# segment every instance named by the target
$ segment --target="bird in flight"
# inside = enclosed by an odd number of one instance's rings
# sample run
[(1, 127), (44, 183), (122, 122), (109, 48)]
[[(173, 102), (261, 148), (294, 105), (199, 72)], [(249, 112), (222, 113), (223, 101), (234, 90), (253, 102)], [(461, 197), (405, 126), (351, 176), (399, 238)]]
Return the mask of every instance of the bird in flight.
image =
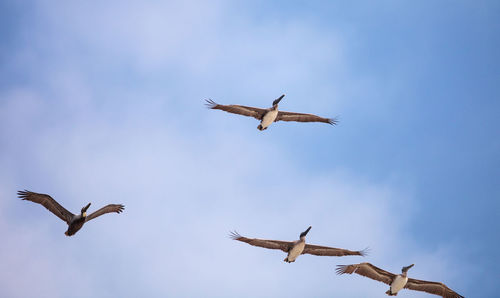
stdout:
[(282, 121), (312, 122), (320, 122), (327, 123), (331, 125), (336, 125), (338, 121), (334, 118), (325, 118), (310, 114), (280, 111), (278, 111), (278, 105), (285, 95), (284, 94), (275, 100), (274, 100), (271, 108), (266, 109), (237, 105), (221, 105), (216, 103), (210, 99), (206, 100), (206, 104), (208, 108), (222, 110), (230, 113), (253, 117), (261, 121), (257, 128), (262, 131), (268, 128), (273, 122)]
[(110, 204), (92, 213), (87, 216), (86, 210), (90, 207), (91, 203), (82, 208), (80, 214), (74, 214), (65, 209), (50, 196), (46, 194), (37, 193), (25, 190), (26, 191), (18, 191), (18, 196), (24, 200), (32, 201), (32, 202), (40, 204), (68, 224), (68, 228), (64, 235), (71, 236), (81, 229), (84, 223), (104, 214), (113, 212), (120, 213), (124, 210), (124, 205), (118, 204)]
[(396, 296), (401, 289), (406, 288), (412, 290), (421, 291), (447, 298), (464, 298), (464, 297), (455, 292), (442, 283), (429, 281), (419, 280), (407, 277), (407, 272), (414, 264), (402, 268), (402, 274), (393, 274), (377, 267), (369, 263), (359, 263), (361, 264), (343, 265), (338, 265), (336, 271), (338, 275), (355, 273), (384, 283), (390, 285), (390, 289), (385, 293), (390, 296)]
[(363, 256), (366, 254), (366, 250), (360, 251), (352, 251), (344, 249), (322, 246), (307, 244), (305, 242), (305, 237), (312, 227), (308, 227), (305, 231), (300, 234), (299, 240), (295, 241), (289, 241), (269, 240), (243, 237), (236, 232), (231, 232), (230, 237), (235, 240), (247, 243), (251, 245), (271, 249), (278, 249), (287, 253), (287, 257), (283, 260), (289, 263), (293, 262), (302, 254), (310, 254), (320, 256), (335, 256), (358, 255)]

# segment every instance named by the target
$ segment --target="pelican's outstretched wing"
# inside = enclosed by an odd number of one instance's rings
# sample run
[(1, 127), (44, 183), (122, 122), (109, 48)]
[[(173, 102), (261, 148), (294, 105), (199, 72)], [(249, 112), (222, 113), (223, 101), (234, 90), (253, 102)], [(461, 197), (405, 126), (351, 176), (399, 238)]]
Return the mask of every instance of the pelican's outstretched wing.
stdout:
[(262, 119), (267, 110), (265, 109), (258, 108), (238, 105), (221, 105), (216, 103), (210, 99), (208, 99), (206, 104), (208, 108), (213, 109), (217, 109), (225, 111), (231, 113), (247, 116), (253, 117), (259, 120), (263, 120)]
[(29, 191), (25, 190), (26, 191), (18, 191), (18, 197), (24, 200), (32, 201), (32, 202), (40, 204), (58, 217), (64, 221), (69, 224), (71, 220), (74, 215), (59, 204), (53, 198), (46, 194), (42, 194)]
[(331, 125), (336, 125), (339, 121), (335, 118), (324, 118), (316, 115), (310, 114), (300, 113), (281, 111), (279, 111), (277, 117), (275, 121), (287, 121), (308, 122), (320, 122), (327, 123)]
[(287, 252), (290, 250), (293, 245), (293, 242), (282, 241), (274, 240), (259, 239), (253, 238), (254, 239), (244, 237), (240, 235), (236, 232), (232, 232), (231, 231), (230, 236), (233, 240), (236, 240), (247, 243), (253, 246), (264, 247), (262, 248), (273, 249), (278, 249)]
[(113, 212), (120, 213), (124, 210), (124, 205), (118, 204), (110, 204), (88, 215), (85, 220), (86, 222), (91, 220), (104, 214)]
[(455, 292), (442, 283), (438, 282), (425, 281), (409, 278), (405, 286), (407, 288), (412, 290), (421, 291), (441, 296), (445, 298), (464, 298), (464, 297)]
[(337, 274), (349, 274), (356, 273), (363, 276), (382, 282), (389, 285), (391, 284), (396, 275), (379, 268), (369, 263), (359, 263), (361, 264), (343, 265), (338, 265), (336, 270)]
[(339, 256), (354, 255), (365, 256), (367, 252), (367, 249), (360, 251), (353, 251), (345, 249), (337, 248), (322, 246), (306, 244), (302, 254), (310, 254), (320, 256)]

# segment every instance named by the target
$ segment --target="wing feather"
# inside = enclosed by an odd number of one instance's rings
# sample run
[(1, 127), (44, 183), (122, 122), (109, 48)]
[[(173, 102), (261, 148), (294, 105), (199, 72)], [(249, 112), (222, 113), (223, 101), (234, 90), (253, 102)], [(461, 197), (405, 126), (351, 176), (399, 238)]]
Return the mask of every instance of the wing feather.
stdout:
[(120, 204), (108, 204), (107, 206), (103, 207), (87, 216), (85, 220), (86, 222), (91, 220), (104, 214), (113, 212), (120, 213), (124, 210), (124, 205)]
[(420, 280), (409, 278), (407, 284), (406, 282), (405, 288), (413, 290), (426, 292), (432, 294), (439, 295), (445, 298), (465, 298), (449, 288), (444, 284), (439, 282), (435, 282)]
[(74, 215), (63, 207), (58, 203), (50, 196), (46, 194), (42, 194), (29, 191), (25, 190), (26, 191), (18, 191), (18, 197), (24, 200), (32, 201), (32, 202), (40, 204), (43, 206), (55, 215), (64, 221), (69, 224), (71, 220)]
[(335, 118), (324, 118), (313, 114), (297, 113), (293, 112), (279, 111), (277, 117), (275, 121), (287, 121), (308, 122), (320, 122), (327, 123), (331, 125), (336, 125), (339, 121)]
[(281, 250), (285, 252), (288, 252), (293, 245), (293, 242), (282, 241), (274, 240), (259, 239), (255, 238), (251, 239), (251, 238), (242, 237), (241, 235), (236, 232), (231, 232), (229, 237), (235, 240), (247, 243), (253, 246), (261, 247), (269, 249), (277, 249)]
[(359, 263), (361, 264), (343, 265), (338, 265), (336, 270), (337, 274), (349, 274), (356, 273), (363, 276), (367, 277), (371, 279), (379, 281), (389, 285), (391, 284), (396, 275), (379, 268), (369, 263)]
[(213, 109), (217, 109), (225, 111), (230, 113), (237, 114), (245, 116), (253, 117), (259, 120), (263, 120), (262, 119), (267, 110), (265, 109), (258, 108), (238, 105), (222, 105), (215, 103), (212, 99), (208, 99), (206, 104), (208, 108)]
[(306, 245), (302, 254), (310, 254), (320, 256), (339, 256), (354, 255), (365, 256), (367, 252), (367, 249), (360, 251), (353, 251), (345, 249), (337, 248), (322, 246), (307, 244)]

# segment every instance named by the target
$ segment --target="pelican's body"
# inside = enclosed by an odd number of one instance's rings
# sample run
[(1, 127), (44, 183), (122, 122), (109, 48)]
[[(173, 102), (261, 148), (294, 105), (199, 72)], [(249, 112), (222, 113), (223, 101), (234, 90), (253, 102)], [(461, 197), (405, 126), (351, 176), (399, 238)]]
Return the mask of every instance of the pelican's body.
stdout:
[(394, 279), (395, 280), (391, 283), (390, 288), (386, 293), (387, 294), (390, 296), (394, 296), (402, 289), (403, 289), (406, 284), (408, 280), (408, 278), (405, 273), (405, 276), (402, 275), (402, 274), (398, 274)]
[(306, 243), (305, 244), (305, 239), (301, 239), (297, 241), (295, 241), (293, 246), (288, 253), (288, 254), (284, 261), (289, 263), (294, 262), (297, 258), (299, 256), (303, 253)]
[(88, 217), (86, 211), (90, 207), (91, 203), (82, 208), (80, 214), (74, 214), (68, 211), (48, 195), (26, 191), (18, 191), (18, 196), (24, 200), (28, 200), (42, 205), (58, 217), (67, 223), (68, 227), (65, 233), (66, 236), (72, 236), (81, 229), (86, 222), (106, 213), (114, 212), (119, 213), (123, 212), (124, 206), (120, 204), (110, 204), (92, 213)]
[(379, 268), (369, 263), (359, 263), (361, 264), (343, 265), (338, 265), (336, 270), (338, 274), (350, 274), (355, 273), (384, 283), (390, 285), (390, 289), (385, 293), (390, 296), (397, 296), (398, 292), (404, 288), (418, 291), (422, 291), (447, 298), (464, 298), (464, 297), (455, 292), (442, 283), (429, 281), (419, 280), (407, 277), (407, 272), (414, 264), (402, 268), (401, 274), (394, 274)]
[(264, 130), (268, 128), (273, 122), (275, 122), (278, 115), (277, 104), (275, 109), (273, 106), (273, 109), (269, 110), (263, 117), (258, 127), (259, 130)]
[(321, 122), (333, 125), (337, 123), (336, 119), (325, 118), (310, 114), (279, 111), (278, 106), (279, 103), (285, 95), (284, 94), (275, 100), (274, 100), (271, 108), (266, 109), (237, 105), (220, 105), (211, 100), (207, 100), (207, 106), (212, 109), (217, 109), (236, 114), (253, 117), (261, 121), (257, 128), (262, 131), (267, 129), (273, 122), (282, 121), (314, 122)]
[(85, 222), (86, 218), (86, 212), (82, 213), (84, 214), (78, 214), (74, 216), (68, 225), (68, 228), (66, 232), (65, 233), (66, 236), (71, 236), (73, 235), (82, 228)]
[(309, 254), (321, 256), (334, 256), (357, 255), (364, 256), (366, 251), (352, 251), (344, 249), (306, 244), (305, 238), (311, 227), (308, 228), (308, 229), (300, 234), (299, 240), (295, 241), (281, 241), (277, 240), (253, 239), (243, 237), (235, 232), (231, 233), (231, 237), (232, 239), (247, 243), (251, 245), (271, 249), (278, 249), (287, 253), (287, 257), (283, 261), (290, 263), (295, 262), (298, 257), (302, 254)]

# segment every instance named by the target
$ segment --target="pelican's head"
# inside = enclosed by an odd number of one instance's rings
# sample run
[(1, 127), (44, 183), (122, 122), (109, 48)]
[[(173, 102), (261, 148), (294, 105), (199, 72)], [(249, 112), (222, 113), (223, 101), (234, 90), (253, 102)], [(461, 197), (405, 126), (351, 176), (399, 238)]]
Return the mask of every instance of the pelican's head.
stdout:
[(280, 97), (273, 101), (273, 108), (275, 109), (277, 108), (279, 103), (285, 95), (286, 94), (281, 95)]
[(310, 227), (312, 226), (308, 227), (305, 231), (300, 234), (300, 239), (306, 238), (305, 237), (312, 227)]
[(410, 265), (402, 268), (402, 272), (405, 276), (407, 272), (411, 267), (412, 267), (415, 265), (413, 264)]
[(86, 217), (86, 212), (89, 207), (90, 207), (91, 203), (87, 203), (89, 204), (87, 205), (81, 209), (81, 215), (84, 217)]

